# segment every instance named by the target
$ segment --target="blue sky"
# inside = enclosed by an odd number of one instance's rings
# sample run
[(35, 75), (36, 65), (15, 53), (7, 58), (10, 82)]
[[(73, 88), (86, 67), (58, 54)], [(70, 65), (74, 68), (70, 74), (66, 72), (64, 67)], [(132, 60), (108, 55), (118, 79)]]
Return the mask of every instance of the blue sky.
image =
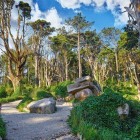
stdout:
[[(125, 11), (124, 7), (128, 7), (130, 3), (130, 0), (22, 0), (25, 2), (29, 3), (32, 9), (32, 13), (31, 14), (32, 16), (31, 21), (35, 21), (39, 19), (42, 19), (51, 22), (51, 26), (56, 28), (60, 28), (64, 25), (64, 21), (70, 17), (71, 17), (75, 16), (77, 12), (81, 12), (86, 18), (89, 21), (95, 22), (92, 28), (92, 29), (96, 29), (98, 32), (105, 27), (110, 27), (114, 26), (121, 29), (126, 25), (128, 18), (128, 17), (127, 13), (121, 14), (121, 11)], [(18, 14), (16, 8), (13, 8), (12, 15), (12, 17), (13, 23), (17, 21)], [(17, 0), (15, 1), (16, 3), (14, 4), (18, 4), (21, 0)]]
[[(60, 19), (61, 17), (61, 23), (63, 23), (65, 19), (69, 18), (67, 17), (72, 17), (77, 14), (75, 13), (78, 12), (82, 12), (83, 16), (85, 16), (88, 21), (94, 21), (95, 23), (93, 27), (92, 28), (97, 30), (98, 31), (105, 27), (109, 27), (114, 26), (118, 28), (121, 28), (126, 24), (127, 20), (127, 15), (125, 14), (119, 14), (121, 13), (117, 10), (115, 9), (121, 9), (122, 11), (124, 10), (123, 7), (129, 5), (129, 0), (116, 0), (116, 3), (115, 0), (33, 0), (33, 6), (34, 4), (38, 5), (39, 10), (44, 13), (49, 11), (50, 10), (54, 9), (56, 10), (59, 17)], [(55, 23), (55, 18), (54, 21)]]

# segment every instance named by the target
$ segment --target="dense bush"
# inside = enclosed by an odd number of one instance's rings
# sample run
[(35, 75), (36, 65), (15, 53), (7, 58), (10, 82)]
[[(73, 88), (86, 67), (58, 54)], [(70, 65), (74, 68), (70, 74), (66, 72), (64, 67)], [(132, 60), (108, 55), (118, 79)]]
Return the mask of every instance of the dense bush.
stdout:
[(56, 86), (52, 86), (50, 90), (51, 90), (52, 94), (57, 98), (63, 98), (67, 96), (68, 95), (67, 90), (67, 85), (74, 83), (70, 81), (63, 81), (65, 82), (61, 82), (57, 85)]
[(24, 85), (24, 87), (23, 85), (21, 89), (22, 91), (22, 95), (25, 96), (31, 96), (31, 94), (34, 90), (32, 86), (30, 85)]
[(0, 98), (6, 98), (7, 96), (6, 88), (3, 86), (1, 86), (0, 89)]
[(36, 100), (40, 100), (40, 99), (52, 97), (52, 94), (47, 92), (48, 91), (46, 91), (42, 89), (34, 89), (36, 90), (32, 93), (32, 97)]
[(6, 134), (6, 128), (5, 124), (2, 119), (0, 115), (0, 137), (5, 138)]
[(27, 97), (24, 97), (22, 101), (18, 104), (17, 109), (20, 111), (24, 111), (24, 109), (29, 103), (33, 101), (34, 100), (30, 97), (26, 96)]
[[(69, 124), (71, 127), (73, 132), (82, 134), (85, 139), (86, 140), (92, 140), (96, 139), (103, 140), (121, 140), (132, 139), (136, 139), (140, 137), (140, 116), (139, 118), (140, 112), (140, 105), (138, 102), (136, 103), (133, 101), (129, 101), (124, 98), (118, 94), (107, 91), (106, 93), (100, 96), (96, 97), (90, 97), (85, 100), (78, 105), (74, 107), (68, 120)], [(124, 119), (120, 118), (117, 112), (117, 107), (118, 107), (124, 104), (124, 103), (128, 103), (130, 107), (130, 111), (129, 116)]]

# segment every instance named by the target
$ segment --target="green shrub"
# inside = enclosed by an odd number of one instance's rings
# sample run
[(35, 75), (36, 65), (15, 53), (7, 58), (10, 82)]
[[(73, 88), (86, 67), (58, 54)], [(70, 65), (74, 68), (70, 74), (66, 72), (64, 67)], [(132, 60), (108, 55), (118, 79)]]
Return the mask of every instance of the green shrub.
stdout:
[(13, 88), (8, 86), (7, 88), (6, 86), (6, 91), (8, 96), (11, 96), (12, 95), (14, 91)]
[(6, 98), (7, 96), (6, 88), (3, 86), (1, 86), (0, 89), (0, 98)]
[[(135, 101), (129, 101), (124, 98), (118, 94), (111, 91), (107, 90), (105, 94), (103, 94), (100, 96), (90, 97), (76, 106), (72, 109), (71, 114), (68, 120), (68, 122), (74, 133), (78, 133), (82, 134), (85, 139), (86, 140), (95, 140), (93, 139), (102, 140), (126, 140), (133, 139), (135, 140), (140, 137), (140, 116), (139, 118), (140, 112), (140, 103), (139, 103)], [(128, 103), (130, 107), (130, 111), (129, 116), (124, 119), (120, 118), (117, 112), (117, 108), (126, 103)]]
[(22, 96), (21, 88), (19, 87), (18, 86), (12, 95), (13, 96), (17, 97), (18, 96)]
[(46, 91), (42, 89), (35, 89), (33, 93), (32, 94), (32, 98), (34, 98), (36, 100), (40, 100), (44, 98), (46, 98), (53, 97), (51, 93), (49, 93)]
[(127, 96), (125, 95), (130, 96), (134, 96), (138, 94), (137, 91), (137, 87), (135, 85), (131, 85), (131, 83), (129, 82), (120, 82), (119, 84), (115, 83), (111, 82), (113, 83), (110, 82), (109, 84), (105, 84), (107, 85), (103, 87), (103, 90), (109, 89), (107, 90), (112, 90), (122, 95), (123, 95)]
[(51, 91), (53, 95), (57, 98), (63, 98), (67, 96), (68, 95), (67, 91), (67, 87), (68, 85), (74, 83), (70, 81), (63, 81), (65, 82), (60, 82), (58, 85), (54, 86), (51, 87)]
[(4, 139), (6, 135), (6, 127), (4, 122), (1, 117), (0, 115), (0, 137), (2, 137)]
[(23, 98), (22, 96), (17, 97), (15, 96), (11, 96), (10, 98), (10, 96), (6, 98), (0, 98), (0, 103), (6, 103), (14, 101), (19, 100)]
[(22, 95), (25, 96), (31, 96), (31, 94), (33, 91), (34, 90), (32, 86), (30, 85), (24, 85), (21, 90), (22, 91)]
[(25, 96), (19, 104), (18, 103), (17, 109), (20, 111), (24, 111), (24, 109), (29, 103), (33, 101), (34, 100), (30, 97), (26, 96), (26, 98)]

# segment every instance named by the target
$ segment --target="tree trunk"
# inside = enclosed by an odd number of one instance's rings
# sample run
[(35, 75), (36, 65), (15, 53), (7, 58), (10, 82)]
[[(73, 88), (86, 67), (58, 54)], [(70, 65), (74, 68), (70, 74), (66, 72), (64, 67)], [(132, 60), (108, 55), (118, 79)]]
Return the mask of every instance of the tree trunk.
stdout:
[(140, 79), (138, 75), (137, 66), (138, 65), (134, 64), (135, 68), (134, 66), (134, 72), (135, 78), (137, 85), (138, 95), (139, 101), (140, 99)]
[(140, 83), (137, 83), (138, 96), (138, 97), (140, 101)]
[(7, 75), (8, 78), (12, 83), (14, 89), (14, 93), (18, 87), (19, 89), (20, 87), (20, 83), (22, 75), (20, 74), (23, 72), (21, 72), (19, 67), (17, 66), (15, 66), (15, 74), (12, 70), (13, 66), (12, 68), (12, 62), (10, 58), (8, 58), (8, 77)]
[(68, 67), (69, 63), (68, 65), (68, 59), (66, 55), (65, 60), (65, 69), (66, 81), (68, 80)]
[(117, 75), (119, 73), (119, 69), (118, 60), (118, 51), (116, 49), (115, 54), (116, 65), (116, 69)]
[(79, 78), (83, 77), (82, 76), (82, 70), (81, 61), (80, 48), (80, 32), (78, 32), (78, 45), (77, 43), (78, 49), (78, 60), (79, 74)]
[(13, 78), (15, 79), (11, 79), (12, 85), (13, 83), (14, 92), (15, 92), (17, 88), (20, 88), (20, 81), (21, 79), (17, 77)]
[(35, 86), (37, 87), (39, 84), (38, 69), (38, 57), (36, 53), (35, 58)]

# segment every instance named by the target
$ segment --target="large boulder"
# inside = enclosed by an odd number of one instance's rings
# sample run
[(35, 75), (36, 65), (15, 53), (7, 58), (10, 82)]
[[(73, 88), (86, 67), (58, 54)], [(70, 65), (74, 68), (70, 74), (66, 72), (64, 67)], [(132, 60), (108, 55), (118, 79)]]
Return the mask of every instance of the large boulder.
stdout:
[(85, 89), (84, 89), (76, 93), (75, 96), (76, 99), (81, 101), (85, 100), (88, 96), (92, 96), (93, 94), (91, 90), (87, 88)]
[(81, 83), (76, 83), (68, 85), (67, 88), (68, 93), (73, 94), (73, 95), (82, 90), (87, 88), (92, 90), (93, 94), (98, 95), (100, 94), (100, 89), (98, 89), (98, 87), (91, 82), (89, 81), (84, 81)]
[(45, 114), (51, 114), (55, 112), (56, 110), (56, 101), (52, 98), (45, 98), (43, 99), (38, 101), (34, 101), (30, 103), (27, 107), (29, 109), (30, 113), (34, 113)]

